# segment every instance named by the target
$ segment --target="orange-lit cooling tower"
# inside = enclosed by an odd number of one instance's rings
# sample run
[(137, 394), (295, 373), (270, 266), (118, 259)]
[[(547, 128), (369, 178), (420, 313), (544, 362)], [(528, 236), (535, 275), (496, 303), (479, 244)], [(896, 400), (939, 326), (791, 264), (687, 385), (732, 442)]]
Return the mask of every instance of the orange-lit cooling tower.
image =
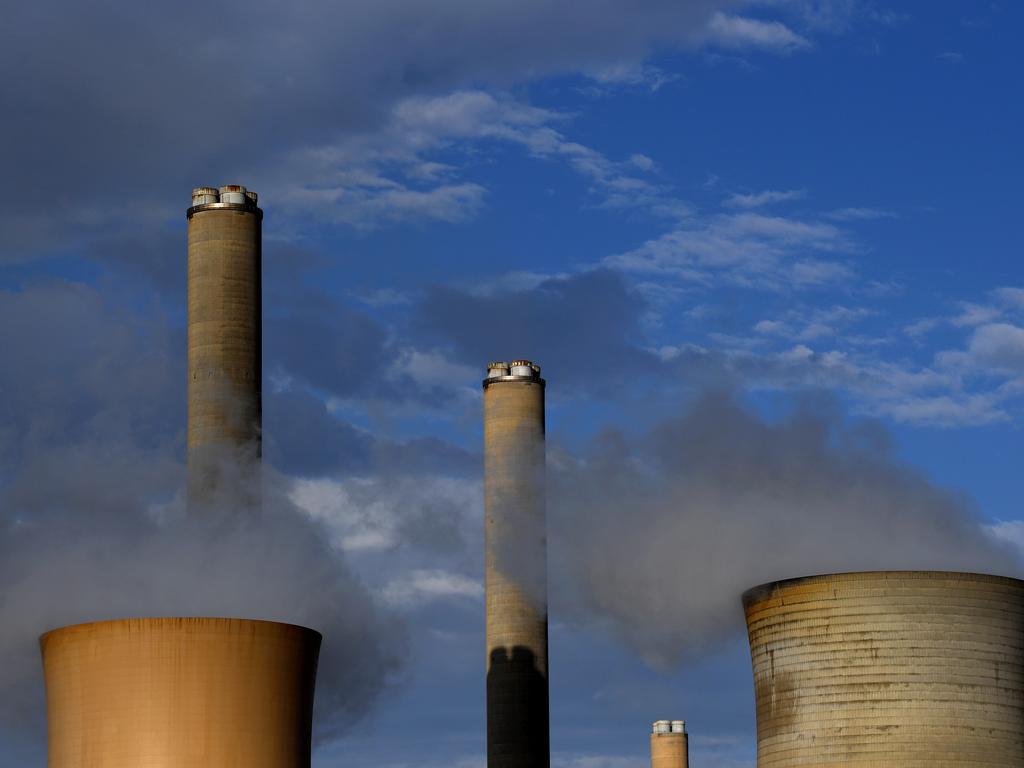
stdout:
[(1024, 582), (1014, 579), (965, 573), (896, 571), (813, 576), (764, 585), (744, 594), (756, 694), (759, 768), (971, 768), (1019, 768), (1024, 765)]
[(526, 360), (510, 363), (491, 363), (484, 383), (484, 416), (487, 702), (487, 768), (546, 768), (549, 764), (549, 725), (547, 643), (544, 379), (540, 378), (540, 368)]
[(316, 669), (321, 636), (312, 629), (281, 623), (221, 618), (154, 618), (120, 620), (70, 626), (49, 632), (41, 637), (47, 699), (49, 768), (310, 768), (311, 724)]

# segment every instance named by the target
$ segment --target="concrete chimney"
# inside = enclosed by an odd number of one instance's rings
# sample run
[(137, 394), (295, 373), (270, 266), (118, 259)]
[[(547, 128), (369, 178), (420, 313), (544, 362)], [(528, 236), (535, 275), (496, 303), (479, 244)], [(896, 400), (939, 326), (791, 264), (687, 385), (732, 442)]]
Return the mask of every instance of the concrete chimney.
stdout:
[(490, 363), (484, 386), (485, 519), (488, 768), (546, 768), (550, 764), (547, 644), (544, 379), (540, 378), (540, 367), (520, 359), (511, 363)]
[(688, 768), (688, 736), (685, 729), (685, 722), (681, 720), (659, 720), (652, 723), (652, 731), (650, 739), (651, 747), (651, 768)]
[(190, 768), (310, 768), (312, 708), (321, 634), (303, 627), (272, 622), (219, 618), (146, 618), (91, 623), (58, 629), (41, 636), (48, 719), (48, 768), (128, 768), (186, 766)]
[(193, 190), (191, 207), (187, 210), (188, 228), (188, 458), (190, 477), (190, 500), (195, 501), (221, 483), (220, 473), (225, 460), (254, 459), (260, 456), (261, 426), (261, 228), (263, 213), (256, 205), (257, 195), (236, 184), (218, 188), (202, 187)]

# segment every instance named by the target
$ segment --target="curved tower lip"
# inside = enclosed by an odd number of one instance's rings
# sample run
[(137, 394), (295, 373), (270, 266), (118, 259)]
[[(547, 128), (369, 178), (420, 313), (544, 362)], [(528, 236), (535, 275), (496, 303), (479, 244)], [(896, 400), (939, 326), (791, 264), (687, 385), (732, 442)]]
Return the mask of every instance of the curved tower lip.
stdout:
[(520, 382), (535, 383), (545, 387), (546, 380), (538, 376), (517, 376), (509, 375), (484, 379), (481, 384), (485, 390), (491, 384), (499, 382)]
[(255, 204), (248, 203), (244, 204), (240, 203), (212, 202), (189, 207), (186, 212), (186, 218), (191, 219), (196, 213), (213, 210), (229, 210), (243, 212), (250, 212), (254, 213), (262, 220), (264, 211)]
[(228, 616), (175, 615), (171, 616), (131, 616), (113, 619), (77, 623), (56, 627), (46, 631), (39, 636), (40, 644), (52, 636), (59, 633), (72, 632), (107, 626), (112, 628), (117, 625), (123, 625), (135, 622), (156, 626), (181, 622), (192, 622), (210, 624), (239, 624), (292, 629), (313, 634), (322, 641), (323, 635), (317, 630), (307, 626), (286, 622), (270, 620)]
[(770, 596), (775, 590), (813, 581), (842, 578), (853, 578), (869, 576), (880, 577), (885, 576), (902, 577), (913, 576), (967, 578), (971, 580), (993, 582), (1000, 582), (1024, 586), (1024, 580), (1004, 575), (967, 571), (908, 569), (884, 569), (880, 570), (845, 571), (816, 574), (794, 577), (768, 582), (752, 587), (744, 591), (741, 599), (745, 608)]

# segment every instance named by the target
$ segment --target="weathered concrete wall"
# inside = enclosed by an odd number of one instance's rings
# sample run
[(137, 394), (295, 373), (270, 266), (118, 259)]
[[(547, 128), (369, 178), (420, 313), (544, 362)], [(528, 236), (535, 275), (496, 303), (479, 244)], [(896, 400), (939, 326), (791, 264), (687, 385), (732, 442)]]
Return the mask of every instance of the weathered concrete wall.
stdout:
[(156, 618), (100, 622), (57, 629), (41, 637), (47, 700), (49, 768), (132, 768), (153, 767), (224, 768), (232, 766), (251, 768), (310, 768), (312, 708), (320, 634), (307, 628), (270, 622), (212, 618)]
[(544, 409), (544, 381), (537, 374), (485, 381), (484, 404), (487, 696), (488, 768), (533, 768), (549, 766), (549, 730), (547, 646)]
[(261, 211), (252, 203), (237, 204), (215, 203), (190, 208), (188, 218), (188, 455), (193, 492), (217, 484), (218, 463), (238, 457), (258, 457), (260, 452), (261, 417)]
[(651, 768), (688, 768), (688, 735), (684, 733), (676, 733), (652, 733), (650, 738), (651, 744)]
[(1024, 765), (1024, 582), (1009, 578), (945, 572), (870, 572), (810, 577), (769, 584), (750, 590), (744, 597), (756, 693), (759, 768), (789, 768), (797, 766), (887, 768), (1018, 767)]

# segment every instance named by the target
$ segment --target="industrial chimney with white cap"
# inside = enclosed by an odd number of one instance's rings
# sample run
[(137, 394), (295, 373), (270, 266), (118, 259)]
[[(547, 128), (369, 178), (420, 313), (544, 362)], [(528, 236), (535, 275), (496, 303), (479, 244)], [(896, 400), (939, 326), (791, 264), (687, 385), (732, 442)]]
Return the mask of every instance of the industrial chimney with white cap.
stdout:
[(688, 736), (685, 729), (685, 722), (681, 720), (657, 720), (652, 725), (652, 731), (650, 739), (651, 751), (651, 768), (688, 768)]
[(549, 733), (547, 639), (544, 381), (538, 366), (526, 360), (490, 363), (484, 389), (485, 528), (487, 688), (487, 742), (488, 768), (547, 768), (549, 764)]
[(188, 461), (190, 477), (190, 502), (202, 504), (222, 483), (225, 466), (251, 462), (259, 457), (261, 441), (261, 232), (263, 212), (257, 205), (257, 194), (242, 186), (230, 185), (218, 188), (202, 187), (192, 190), (192, 205), (188, 210)]

